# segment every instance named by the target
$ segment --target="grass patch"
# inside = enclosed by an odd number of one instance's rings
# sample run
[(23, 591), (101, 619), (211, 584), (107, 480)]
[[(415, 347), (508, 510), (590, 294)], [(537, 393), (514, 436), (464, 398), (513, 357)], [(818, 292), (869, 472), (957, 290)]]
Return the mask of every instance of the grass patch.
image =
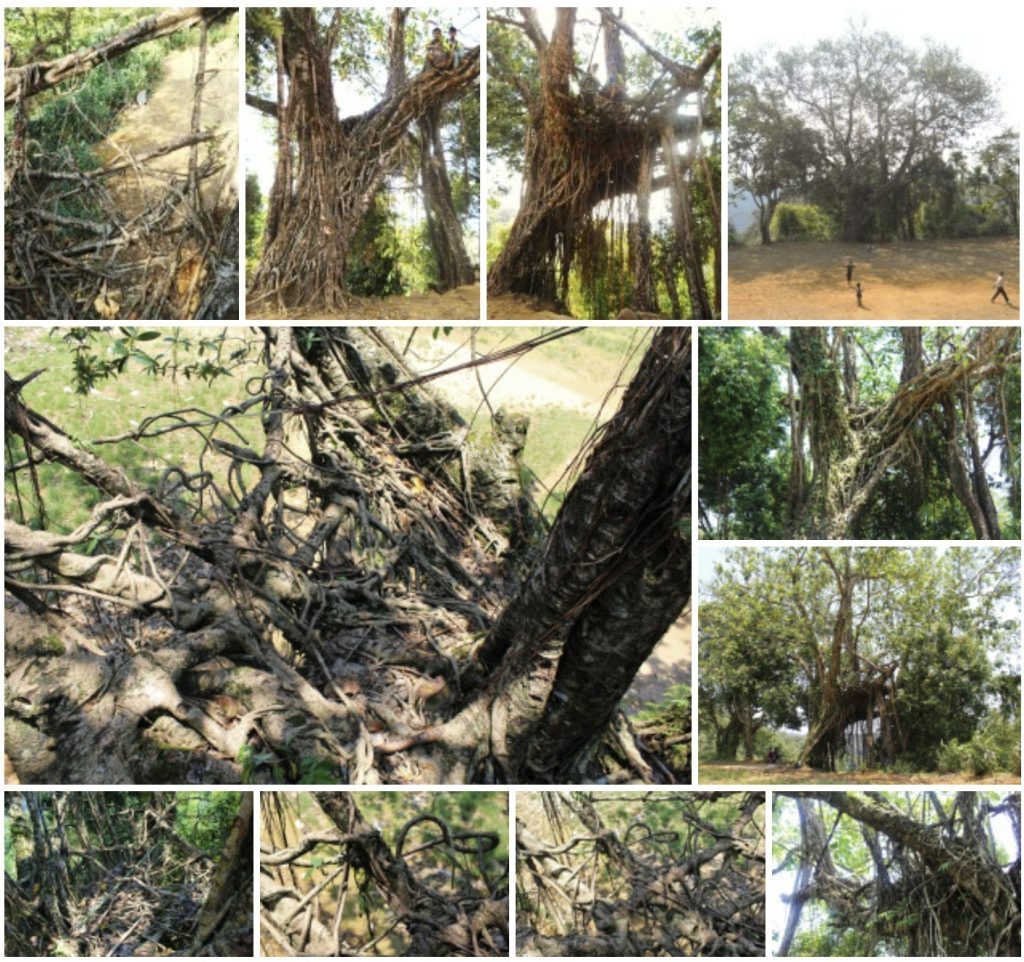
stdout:
[[(91, 445), (92, 440), (131, 431), (148, 416), (185, 408), (197, 408), (214, 414), (246, 398), (245, 383), (258, 369), (249, 363), (207, 384), (180, 376), (149, 374), (132, 360), (119, 377), (100, 381), (84, 396), (74, 393), (74, 354), (60, 339), (60, 332), (36, 328), (9, 328), (5, 333), (5, 368), (16, 379), (40, 369), (44, 371), (22, 391), (26, 405), (43, 414), (104, 461), (121, 468), (134, 481), (148, 488), (158, 483), (168, 467), (177, 466), (190, 473), (208, 469), (221, 490), (226, 490), (227, 459), (204, 448), (204, 441), (196, 431), (184, 430), (137, 442), (129, 440), (109, 445)], [(39, 477), (51, 530), (69, 531), (86, 519), (103, 495), (70, 470), (54, 463), (39, 466)], [(199, 359), (198, 330), (181, 330), (186, 339), (172, 346), (174, 328), (160, 328), (161, 339), (147, 342), (147, 352), (182, 366)], [(26, 517), (21, 517), (11, 475), (5, 475), (5, 507), (7, 516), (30, 523), (37, 517), (28, 476), (24, 470), (17, 477)], [(252, 449), (262, 450), (264, 439), (258, 412), (233, 421)], [(97, 330), (93, 344), (98, 357), (113, 357), (116, 334)], [(230, 349), (255, 336), (241, 328), (228, 331)], [(5, 458), (19, 460), (25, 455), (19, 438), (11, 438)], [(251, 484), (256, 472), (251, 468), (244, 477)]]
[(757, 763), (707, 763), (701, 762), (699, 766), (699, 780), (701, 784), (780, 784), (784, 785), (803, 784), (839, 785), (846, 784), (965, 784), (974, 783), (997, 784), (1016, 784), (1020, 777), (1009, 773), (998, 773), (979, 778), (963, 774), (952, 775), (933, 772), (900, 773), (893, 771), (864, 771), (848, 773), (838, 772), (824, 772), (806, 768), (796, 769), (786, 764), (771, 767)]

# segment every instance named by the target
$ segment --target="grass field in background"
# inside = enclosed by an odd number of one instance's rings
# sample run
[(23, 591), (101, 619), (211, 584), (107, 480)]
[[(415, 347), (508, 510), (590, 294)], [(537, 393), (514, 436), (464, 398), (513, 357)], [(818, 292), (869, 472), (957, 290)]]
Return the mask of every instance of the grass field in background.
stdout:
[[(61, 338), (62, 331), (45, 328), (9, 328), (5, 338), (5, 369), (17, 379), (42, 368), (43, 372), (22, 391), (25, 402), (82, 443), (135, 430), (147, 416), (193, 407), (213, 414), (247, 398), (246, 381), (261, 372), (257, 350), (250, 351), (251, 362), (211, 381), (148, 373), (142, 364), (130, 360), (121, 376), (99, 381), (86, 395), (75, 394), (74, 353)], [(628, 328), (589, 328), (536, 349), (519, 359), (513, 367), (579, 396), (575, 406), (534, 397), (520, 407), (531, 419), (522, 463), (538, 480), (534, 494), (552, 518), (564, 496), (568, 477), (564, 472), (598, 422), (606, 420), (615, 412), (623, 387), (635, 371), (649, 338), (649, 332)], [(156, 485), (168, 467), (178, 466), (190, 473), (199, 471), (203, 442), (197, 432), (183, 429), (151, 439), (91, 447), (94, 452), (144, 486)], [(50, 525), (57, 531), (69, 531), (85, 520), (102, 495), (74, 473), (56, 464), (41, 464), (38, 472)], [(149, 355), (181, 368), (211, 354), (208, 348), (201, 356), (198, 342), (226, 330), (161, 327), (159, 338), (138, 345)], [(487, 352), (538, 336), (543, 327), (477, 328), (477, 351)], [(24, 470), (16, 478), (26, 516), (22, 519), (12, 477), (4, 479), (7, 516), (33, 524), (37, 519), (29, 476)], [(231, 421), (244, 433), (246, 446), (259, 451), (264, 441), (258, 411)], [(455, 404), (466, 418), (475, 418), (473, 436), (483, 438), (491, 431), (486, 405), (462, 401)], [(118, 329), (94, 332), (93, 352), (101, 358), (111, 358)], [(228, 460), (208, 450), (202, 464), (223, 488)], [(260, 337), (250, 329), (227, 329), (226, 355), (245, 340), (257, 346)], [(455, 327), (437, 336), (455, 344), (469, 344), (469, 328)], [(435, 329), (418, 328), (412, 350), (431, 345)], [(402, 350), (409, 338), (410, 328), (390, 329), (391, 340)], [(12, 437), (4, 462), (24, 458), (20, 440)], [(240, 444), (240, 439), (218, 431), (218, 435)], [(246, 482), (250, 483), (256, 469), (247, 468)]]
[[(43, 328), (9, 328), (5, 331), (4, 352), (5, 371), (18, 379), (40, 369), (44, 371), (21, 392), (25, 403), (83, 444), (136, 429), (147, 416), (191, 407), (215, 414), (247, 397), (244, 383), (261, 369), (251, 362), (209, 383), (150, 374), (135, 360), (130, 360), (121, 376), (100, 381), (85, 396), (75, 393), (74, 354), (61, 339), (61, 332)], [(179, 466), (187, 472), (199, 471), (203, 441), (195, 431), (180, 430), (151, 439), (88, 447), (98, 456), (123, 470), (131, 479), (145, 486), (156, 484), (168, 467)], [(69, 531), (88, 518), (91, 508), (104, 496), (72, 471), (48, 462), (37, 469), (50, 528), (56, 531)], [(176, 360), (180, 368), (199, 358), (198, 338), (216, 334), (225, 329), (178, 329), (190, 343), (187, 348), (179, 339), (177, 350), (165, 340), (173, 337), (174, 328), (160, 328), (161, 338), (139, 344), (151, 357), (161, 356), (161, 362)], [(244, 433), (246, 446), (260, 451), (264, 438), (258, 410), (249, 416), (233, 419), (233, 424)], [(34, 523), (36, 509), (27, 470), (20, 472), (17, 479), (28, 523)], [(116, 329), (110, 333), (95, 331), (94, 351), (102, 358), (112, 358)], [(202, 463), (222, 485), (228, 460), (208, 450)], [(6, 516), (21, 520), (11, 475), (5, 475)], [(229, 330), (226, 354), (241, 344), (243, 338), (258, 344), (258, 336), (242, 328)], [(20, 438), (10, 438), (4, 464), (24, 458)], [(218, 435), (237, 443), (243, 443), (222, 430)], [(251, 483), (255, 468), (245, 478)]]

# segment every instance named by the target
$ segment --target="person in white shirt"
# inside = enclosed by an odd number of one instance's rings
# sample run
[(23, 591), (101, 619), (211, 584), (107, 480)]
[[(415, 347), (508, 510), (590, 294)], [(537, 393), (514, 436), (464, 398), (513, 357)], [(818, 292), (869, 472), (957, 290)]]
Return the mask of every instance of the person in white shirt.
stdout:
[(989, 302), (994, 302), (1000, 294), (1004, 297), (1005, 302), (1009, 305), (1010, 301), (1005, 289), (1005, 281), (1003, 272), (1001, 270), (997, 275), (994, 285), (994, 292)]

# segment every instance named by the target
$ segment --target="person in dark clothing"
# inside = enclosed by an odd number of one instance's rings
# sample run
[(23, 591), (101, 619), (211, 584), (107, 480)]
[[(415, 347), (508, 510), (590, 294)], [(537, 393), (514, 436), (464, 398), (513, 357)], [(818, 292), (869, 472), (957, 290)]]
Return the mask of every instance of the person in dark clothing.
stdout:
[(851, 284), (853, 275), (854, 267), (854, 262), (852, 257), (847, 259), (846, 266), (846, 277), (848, 286)]

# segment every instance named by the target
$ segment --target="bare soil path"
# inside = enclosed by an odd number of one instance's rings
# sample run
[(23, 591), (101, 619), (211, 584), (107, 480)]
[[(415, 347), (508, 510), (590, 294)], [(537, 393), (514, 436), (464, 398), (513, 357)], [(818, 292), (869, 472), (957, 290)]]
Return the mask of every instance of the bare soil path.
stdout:
[[(163, 61), (161, 79), (149, 93), (146, 103), (123, 111), (118, 129), (96, 150), (104, 163), (123, 161), (189, 134), (193, 108), (193, 81), (197, 67), (199, 50), (192, 46), (170, 52)], [(238, 86), (239, 52), (237, 40), (229, 36), (207, 48), (205, 85), (203, 94), (200, 121), (202, 130), (216, 130), (218, 139), (199, 144), (199, 164), (215, 151), (224, 165), (221, 171), (203, 183), (203, 198), (209, 207), (235, 191), (238, 159)], [(162, 189), (168, 175), (184, 175), (188, 170), (190, 150), (185, 148), (148, 163), (147, 168), (162, 173), (164, 177), (128, 172), (112, 187), (122, 210), (128, 217), (144, 208), (144, 197), (158, 188)]]
[[(789, 242), (729, 249), (728, 315), (731, 320), (850, 320), (861, 322), (900, 320), (1020, 320), (1019, 245), (1018, 238), (974, 238), (948, 241), (921, 241), (872, 245), (819, 242)], [(1002, 270), (1012, 305), (991, 301), (994, 277)], [(847, 286), (845, 268), (847, 257), (854, 259), (854, 280), (863, 286), (863, 306), (858, 308), (853, 285)]]

